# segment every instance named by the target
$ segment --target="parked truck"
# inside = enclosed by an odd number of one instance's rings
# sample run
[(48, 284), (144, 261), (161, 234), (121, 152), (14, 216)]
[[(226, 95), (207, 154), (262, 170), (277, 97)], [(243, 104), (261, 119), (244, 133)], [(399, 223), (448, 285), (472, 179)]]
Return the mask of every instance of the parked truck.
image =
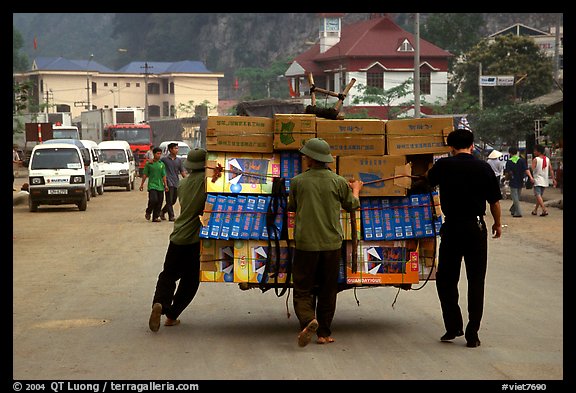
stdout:
[(151, 148), (153, 141), (151, 126), (145, 122), (145, 113), (143, 108), (104, 108), (81, 112), (81, 133), (82, 139), (87, 139), (92, 140), (98, 143), (105, 141), (123, 140), (129, 143), (133, 154), (137, 154), (139, 158), (139, 172), (141, 173), (146, 162), (145, 157), (145, 153)]

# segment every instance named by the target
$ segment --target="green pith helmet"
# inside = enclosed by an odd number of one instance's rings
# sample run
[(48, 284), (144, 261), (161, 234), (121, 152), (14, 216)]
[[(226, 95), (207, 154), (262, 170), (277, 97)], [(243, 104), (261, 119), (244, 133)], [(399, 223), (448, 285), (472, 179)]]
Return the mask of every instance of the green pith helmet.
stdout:
[(331, 154), (329, 145), (324, 139), (320, 138), (313, 138), (309, 139), (299, 151), (303, 154), (315, 160), (320, 162), (329, 163), (333, 162), (333, 157)]

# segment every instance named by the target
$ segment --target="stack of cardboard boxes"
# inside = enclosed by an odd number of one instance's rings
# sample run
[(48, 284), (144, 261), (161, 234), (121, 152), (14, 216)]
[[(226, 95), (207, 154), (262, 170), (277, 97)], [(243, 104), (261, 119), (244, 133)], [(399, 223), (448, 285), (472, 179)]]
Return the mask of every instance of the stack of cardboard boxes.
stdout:
[[(284, 178), (287, 191), (292, 177), (306, 170), (298, 150), (309, 139), (317, 137), (327, 140), (336, 159), (329, 167), (345, 178), (362, 180), (365, 184), (360, 194), (361, 210), (356, 212), (357, 264), (352, 265), (352, 228), (349, 214), (342, 211), (341, 220), (345, 240), (342, 253), (340, 283), (352, 285), (383, 285), (416, 284), (433, 273), (436, 238), (442, 221), (438, 195), (416, 190), (411, 179), (424, 174), (437, 158), (450, 152), (445, 142), (449, 132), (453, 130), (453, 117), (392, 120), (363, 119), (329, 120), (310, 114), (276, 114), (273, 118), (238, 116), (212, 116), (208, 118), (206, 181), (208, 194), (201, 233), (201, 281), (248, 283), (285, 283), (289, 261), (288, 243), (293, 246), (294, 215), (279, 208), (270, 213), (273, 178)], [(263, 276), (267, 261), (274, 261), (276, 275)], [(274, 225), (270, 234), (266, 224), (266, 216), (271, 214)], [(268, 245), (279, 236), (280, 251)]]

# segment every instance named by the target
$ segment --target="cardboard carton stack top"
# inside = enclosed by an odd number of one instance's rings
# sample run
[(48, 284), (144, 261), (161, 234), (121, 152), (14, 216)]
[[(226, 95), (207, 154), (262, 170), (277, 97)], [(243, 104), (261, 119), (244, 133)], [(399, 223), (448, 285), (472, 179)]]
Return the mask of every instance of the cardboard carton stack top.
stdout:
[[(292, 177), (305, 170), (299, 150), (307, 140), (317, 137), (327, 140), (335, 159), (329, 168), (348, 179), (360, 179), (366, 184), (361, 192), (361, 211), (356, 214), (359, 244), (357, 269), (352, 272), (349, 258), (343, 260), (340, 281), (350, 284), (368, 285), (406, 283), (417, 283), (433, 265), (430, 237), (435, 235), (442, 219), (434, 221), (432, 212), (441, 217), (437, 194), (433, 203), (429, 195), (411, 193), (411, 176), (424, 174), (435, 158), (450, 151), (445, 142), (448, 134), (453, 128), (453, 117), (397, 120), (359, 119), (333, 120), (318, 118), (312, 114), (277, 114), (272, 118), (245, 116), (209, 116), (207, 126), (207, 149), (206, 182), (208, 195), (202, 229), (202, 281), (259, 282), (263, 279), (262, 257), (269, 254), (267, 238), (271, 235), (266, 232), (265, 215), (271, 199), (273, 177), (285, 177), (287, 189)], [(342, 212), (342, 226), (345, 239), (352, 239), (349, 213)], [(288, 240), (292, 240), (294, 216), (282, 211), (288, 218)], [(214, 170), (217, 166), (225, 169), (221, 176), (213, 181)], [(277, 216), (275, 221), (280, 228), (284, 217)]]

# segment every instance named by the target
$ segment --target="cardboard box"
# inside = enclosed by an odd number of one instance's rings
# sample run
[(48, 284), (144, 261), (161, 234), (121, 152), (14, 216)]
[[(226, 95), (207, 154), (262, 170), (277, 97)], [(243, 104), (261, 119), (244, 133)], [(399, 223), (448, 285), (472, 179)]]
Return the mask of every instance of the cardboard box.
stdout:
[(361, 135), (350, 133), (317, 132), (317, 137), (325, 140), (330, 146), (332, 154), (339, 156), (362, 155), (384, 155), (385, 151), (385, 139), (384, 135)]
[(214, 129), (220, 132), (231, 134), (238, 132), (247, 132), (263, 134), (272, 134), (273, 130), (273, 119), (266, 117), (244, 116), (208, 116), (206, 129)]
[(316, 133), (348, 133), (356, 135), (385, 135), (385, 120), (377, 119), (354, 119), (334, 120), (317, 118), (316, 123)]
[(427, 153), (443, 153), (450, 152), (451, 148), (446, 143), (446, 139), (449, 133), (454, 130), (452, 117), (442, 117), (440, 118), (427, 118), (407, 119), (391, 120), (387, 121), (385, 126), (386, 132), (386, 153), (392, 155), (426, 154)]
[[(280, 175), (280, 156), (276, 154), (242, 153), (242, 152), (233, 153), (229, 152), (210, 152), (207, 154), (206, 169), (206, 191), (209, 193), (240, 193), (263, 194), (270, 194), (272, 190), (273, 178)], [(219, 164), (224, 170), (219, 177), (213, 181), (215, 169)]]
[(316, 126), (317, 137), (324, 139), (328, 142), (331, 148), (332, 154), (339, 156), (356, 155), (366, 154), (367, 155), (383, 155), (385, 152), (385, 121), (378, 119), (355, 119), (339, 120), (317, 119)]
[[(248, 241), (237, 240), (234, 244), (234, 282), (260, 283), (263, 278), (264, 271), (269, 255), (272, 265), (269, 266), (268, 278), (266, 282), (270, 284), (275, 283), (285, 283), (287, 278), (287, 269), (289, 261), (289, 255), (293, 255), (293, 248), (291, 253), (288, 253), (288, 246), (286, 241), (280, 241), (280, 259), (276, 259), (276, 248), (274, 244), (270, 248), (267, 241), (250, 240)], [(277, 279), (274, 275), (275, 263), (279, 261)]]
[(242, 152), (273, 153), (273, 121), (271, 118), (250, 116), (209, 116), (207, 121), (206, 136), (206, 150), (209, 152)]
[[(333, 155), (333, 162), (329, 163), (327, 163), (327, 167), (331, 169), (333, 172), (337, 172), (337, 156)], [(304, 172), (309, 169), (309, 166), (307, 165), (307, 161), (303, 155), (301, 158), (301, 162), (302, 172)]]
[(307, 140), (316, 137), (316, 115), (312, 114), (274, 114), (274, 138), (273, 145), (275, 150), (297, 150), (301, 148)]
[[(360, 193), (360, 197), (375, 196), (403, 196), (407, 194), (407, 190), (411, 188), (411, 165), (407, 164), (405, 156), (399, 156), (384, 155), (380, 156), (347, 156), (338, 158), (338, 174), (348, 179), (360, 179), (365, 183)], [(377, 181), (382, 178), (384, 181)]]
[(408, 284), (414, 284), (419, 282), (419, 273), (417, 244), (415, 240), (403, 240), (401, 241), (359, 241), (357, 251), (357, 260), (356, 271), (353, 273), (352, 258), (352, 241), (346, 241), (346, 284), (365, 285)]
[(233, 268), (234, 270), (234, 245), (233, 241), (201, 239), (200, 264), (200, 281), (205, 282), (233, 282), (234, 278)]
[(231, 133), (224, 132), (214, 129), (206, 129), (206, 150), (209, 152), (244, 152), (267, 153), (272, 153), (274, 148), (274, 136), (272, 132), (266, 133), (266, 134), (247, 131), (242, 131)]

